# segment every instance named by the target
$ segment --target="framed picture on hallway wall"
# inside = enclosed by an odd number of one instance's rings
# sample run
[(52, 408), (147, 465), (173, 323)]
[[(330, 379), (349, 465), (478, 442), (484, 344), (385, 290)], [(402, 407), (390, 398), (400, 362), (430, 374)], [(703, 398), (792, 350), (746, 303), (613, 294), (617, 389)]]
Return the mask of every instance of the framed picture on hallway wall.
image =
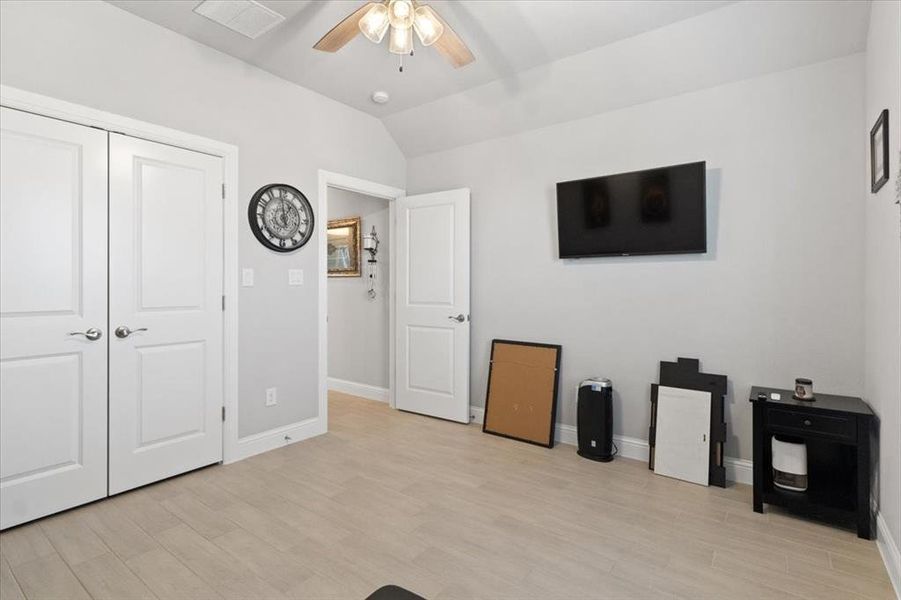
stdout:
[(871, 193), (876, 193), (888, 181), (889, 175), (889, 140), (888, 109), (883, 109), (870, 133), (870, 141)]
[(361, 277), (361, 272), (360, 258), (361, 254), (361, 239), (360, 234), (361, 220), (359, 216), (345, 219), (329, 220), (327, 226), (327, 261), (329, 277)]

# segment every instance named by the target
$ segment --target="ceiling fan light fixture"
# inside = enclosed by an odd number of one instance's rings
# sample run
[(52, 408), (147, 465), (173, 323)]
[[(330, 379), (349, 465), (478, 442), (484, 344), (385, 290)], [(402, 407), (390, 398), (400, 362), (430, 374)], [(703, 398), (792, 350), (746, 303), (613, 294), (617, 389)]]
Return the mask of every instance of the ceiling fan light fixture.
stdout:
[(444, 32), (444, 26), (434, 11), (428, 6), (419, 6), (414, 13), (414, 22), (413, 26), (419, 39), (423, 46), (429, 46), (436, 42)]
[[(389, 52), (400, 56), (399, 70), (403, 72), (404, 55), (412, 56), (415, 36), (423, 46), (430, 46), (456, 69), (474, 62), (476, 58), (450, 24), (440, 17), (437, 11), (422, 4), (420, 0), (368, 0), (361, 5), (334, 26), (312, 47), (317, 50), (332, 53), (337, 52), (361, 33), (372, 42), (378, 44), (388, 35), (389, 39)], [(223, 2), (234, 0), (205, 0)]]
[(384, 4), (376, 3), (371, 7), (359, 21), (359, 29), (367, 39), (377, 44), (381, 42), (389, 27), (389, 18), (388, 9)]
[(390, 0), (387, 7), (389, 22), (393, 28), (404, 29), (408, 29), (413, 26), (414, 18), (414, 9), (411, 0)]
[(413, 49), (413, 29), (409, 27), (405, 28), (400, 28), (392, 26), (390, 29), (389, 44), (389, 52), (401, 55), (409, 54)]

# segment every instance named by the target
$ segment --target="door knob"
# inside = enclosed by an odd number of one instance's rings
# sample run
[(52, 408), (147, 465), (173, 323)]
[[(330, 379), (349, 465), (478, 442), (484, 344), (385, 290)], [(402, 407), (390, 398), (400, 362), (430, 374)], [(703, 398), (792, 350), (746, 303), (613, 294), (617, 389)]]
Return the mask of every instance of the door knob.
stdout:
[(449, 316), (448, 319), (461, 323), (465, 321), (465, 317), (463, 314), (459, 314), (456, 316)]
[(123, 325), (116, 328), (115, 335), (119, 338), (123, 339), (129, 337), (133, 333), (144, 331), (147, 331), (147, 328), (139, 328), (132, 330), (127, 327)]
[(77, 332), (69, 332), (68, 335), (71, 336), (76, 336), (80, 335), (91, 341), (96, 341), (102, 337), (102, 331), (97, 328), (91, 328), (83, 332), (75, 331)]

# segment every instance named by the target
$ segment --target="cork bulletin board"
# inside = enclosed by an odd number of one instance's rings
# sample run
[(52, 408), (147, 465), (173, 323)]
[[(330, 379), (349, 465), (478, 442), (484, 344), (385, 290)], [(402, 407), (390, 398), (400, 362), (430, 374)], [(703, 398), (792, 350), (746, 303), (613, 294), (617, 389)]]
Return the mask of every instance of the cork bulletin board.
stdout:
[(553, 448), (560, 366), (561, 346), (517, 341), (494, 339), (492, 345), (483, 431), (488, 433)]

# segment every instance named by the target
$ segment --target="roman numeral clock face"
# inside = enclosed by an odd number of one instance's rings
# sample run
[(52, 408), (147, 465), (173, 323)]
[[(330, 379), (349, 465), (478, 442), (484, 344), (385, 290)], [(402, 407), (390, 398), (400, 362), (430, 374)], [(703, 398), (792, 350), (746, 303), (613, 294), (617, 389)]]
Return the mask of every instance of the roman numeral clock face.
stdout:
[(311, 206), (306, 197), (294, 187), (283, 184), (270, 184), (262, 188), (255, 193), (249, 205), (248, 216), (251, 228), (256, 238), (266, 247), (279, 252), (289, 252), (299, 249), (309, 240), (313, 232), (314, 218)]

